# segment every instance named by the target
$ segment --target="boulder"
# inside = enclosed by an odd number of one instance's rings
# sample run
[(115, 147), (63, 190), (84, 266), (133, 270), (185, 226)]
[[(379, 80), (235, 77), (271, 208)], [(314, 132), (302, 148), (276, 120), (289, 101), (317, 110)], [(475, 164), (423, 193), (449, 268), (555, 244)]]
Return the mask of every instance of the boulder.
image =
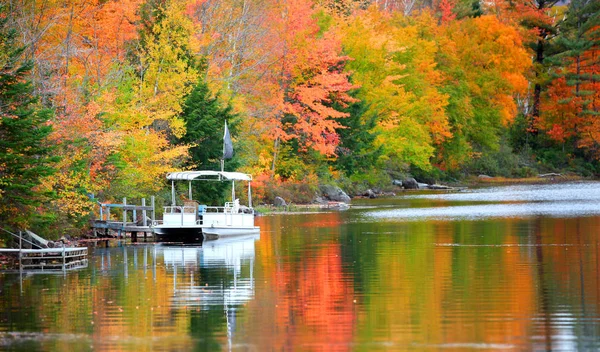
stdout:
[(492, 177), (487, 175), (481, 174), (477, 176), (479, 177), (477, 178), (482, 179), (491, 179)]
[(327, 200), (322, 197), (318, 195), (315, 195), (315, 197), (312, 202), (314, 204), (322, 204), (327, 203)]
[(377, 196), (376, 192), (371, 189), (369, 189), (363, 193), (362, 196), (367, 197), (371, 199), (373, 199), (377, 197)]
[(402, 187), (403, 185), (401, 180), (394, 179), (393, 181), (392, 179), (392, 184), (396, 186)]
[(402, 185), (404, 189), (419, 189), (419, 185), (415, 179), (413, 178), (407, 178), (402, 181)]
[(346, 203), (350, 203), (351, 199), (342, 189), (336, 186), (330, 185), (322, 185), (319, 187), (323, 195), (323, 197), (330, 201), (342, 202)]
[(274, 206), (281, 207), (287, 206), (287, 204), (285, 200), (281, 197), (277, 196), (274, 200)]

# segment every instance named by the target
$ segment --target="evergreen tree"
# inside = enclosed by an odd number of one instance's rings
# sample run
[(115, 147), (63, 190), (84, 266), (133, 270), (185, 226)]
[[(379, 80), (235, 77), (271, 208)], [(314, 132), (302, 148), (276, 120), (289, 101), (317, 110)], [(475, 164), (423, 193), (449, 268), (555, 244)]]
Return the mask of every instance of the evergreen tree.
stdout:
[[(220, 161), (223, 155), (223, 143), (224, 127), (226, 120), (231, 134), (235, 136), (237, 129), (237, 117), (232, 111), (231, 105), (223, 106), (218, 96), (213, 95), (204, 79), (200, 79), (184, 103), (182, 116), (186, 127), (186, 134), (180, 139), (181, 143), (194, 145), (190, 150), (191, 159), (189, 166), (196, 169), (211, 170), (220, 170)], [(199, 199), (206, 202), (222, 201), (222, 196), (228, 187), (228, 183), (195, 183), (195, 189)], [(225, 162), (225, 171), (231, 171), (237, 169), (238, 163), (235, 157)]]
[(22, 62), (23, 48), (17, 46), (17, 32), (7, 26), (7, 20), (0, 6), (0, 225), (22, 227), (30, 225), (36, 213), (35, 208), (40, 205), (44, 195), (36, 190), (41, 178), (53, 173), (52, 163), (57, 160), (50, 156), (51, 150), (46, 142), (47, 137), (51, 131), (51, 127), (47, 123), (52, 116), (51, 110), (40, 108), (33, 93), (33, 88), (28, 76), (32, 68), (32, 61)]
[(362, 101), (350, 104), (343, 112), (348, 112), (350, 116), (339, 121), (345, 128), (340, 129), (338, 132), (340, 136), (340, 143), (337, 149), (338, 158), (335, 161), (339, 169), (343, 170), (346, 175), (350, 176), (356, 173), (367, 172), (372, 169), (382, 152), (381, 148), (375, 148), (374, 143), (376, 136), (373, 131), (376, 125), (377, 116), (368, 114), (369, 108), (368, 104)]
[(569, 5), (563, 21), (561, 21), (559, 34), (553, 42), (553, 53), (547, 58), (546, 63), (551, 64), (553, 68), (551, 76), (553, 80), (547, 92), (547, 98), (544, 102), (544, 112), (541, 116), (540, 123), (552, 139), (562, 142), (564, 147), (566, 142), (568, 148), (573, 151), (579, 148), (590, 152), (588, 156), (600, 158), (600, 127), (597, 122), (600, 115), (600, 94), (598, 88), (600, 64), (600, 2), (592, 0), (573, 0)]
[(598, 76), (595, 72), (600, 63), (600, 59), (595, 55), (585, 55), (593, 49), (599, 50), (600, 44), (600, 2), (593, 0), (571, 0), (564, 20), (560, 26), (560, 32), (555, 41), (555, 49), (557, 53), (548, 58), (548, 62), (559, 67), (558, 73), (554, 78), (564, 77), (568, 86), (572, 87), (572, 96), (567, 101), (573, 98), (581, 98), (583, 113), (595, 113), (589, 110), (591, 105), (589, 100), (584, 98), (595, 94), (589, 89), (585, 89), (584, 84), (598, 81)]

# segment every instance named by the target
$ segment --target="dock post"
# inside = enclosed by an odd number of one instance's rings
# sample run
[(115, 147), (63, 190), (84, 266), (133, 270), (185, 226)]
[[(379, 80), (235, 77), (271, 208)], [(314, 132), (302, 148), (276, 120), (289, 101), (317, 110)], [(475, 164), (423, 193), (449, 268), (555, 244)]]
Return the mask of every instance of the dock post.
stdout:
[(22, 231), (19, 231), (19, 268), (22, 269)]
[(152, 215), (152, 221), (154, 224), (155, 218), (155, 197), (153, 196), (151, 196)]
[[(145, 208), (142, 211), (143, 221), (142, 223), (144, 227), (148, 226), (147, 223), (147, 212)], [(145, 198), (142, 198), (142, 206), (144, 207), (146, 206), (146, 202)]]
[(103, 221), (104, 220), (103, 215), (103, 206), (100, 202), (100, 221)]
[[(125, 196), (123, 199), (123, 224), (122, 222), (123, 230), (124, 230), (126, 226), (127, 214), (127, 212), (125, 206), (127, 205), (127, 201)], [(123, 236), (124, 238), (124, 235)]]

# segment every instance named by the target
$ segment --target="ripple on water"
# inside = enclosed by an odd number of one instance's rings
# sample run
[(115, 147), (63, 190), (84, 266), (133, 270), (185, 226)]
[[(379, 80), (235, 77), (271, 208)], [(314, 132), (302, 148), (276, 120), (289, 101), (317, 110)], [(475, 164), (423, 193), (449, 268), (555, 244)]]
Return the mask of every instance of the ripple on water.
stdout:
[(410, 220), (433, 219), (447, 220), (458, 219), (473, 220), (487, 218), (521, 218), (538, 216), (559, 217), (570, 217), (591, 216), (600, 214), (600, 206), (595, 202), (544, 202), (541, 203), (499, 204), (454, 206), (444, 207), (411, 208), (388, 210), (372, 211), (365, 214), (365, 216), (377, 219), (395, 219)]
[(426, 199), (452, 201), (479, 202), (537, 202), (560, 201), (566, 200), (573, 201), (600, 201), (600, 183), (596, 182), (580, 182), (578, 183), (571, 183), (544, 185), (524, 185), (471, 189), (454, 193), (445, 193), (408, 195), (403, 198), (410, 199)]

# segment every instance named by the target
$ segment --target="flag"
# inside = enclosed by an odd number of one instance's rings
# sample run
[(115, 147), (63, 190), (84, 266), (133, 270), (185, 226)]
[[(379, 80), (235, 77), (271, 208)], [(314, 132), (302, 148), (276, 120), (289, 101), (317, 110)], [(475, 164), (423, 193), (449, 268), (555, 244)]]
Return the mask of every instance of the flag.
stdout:
[(223, 147), (223, 160), (227, 159), (231, 159), (233, 156), (233, 147), (232, 142), (228, 128), (226, 121), (225, 124), (224, 134)]

